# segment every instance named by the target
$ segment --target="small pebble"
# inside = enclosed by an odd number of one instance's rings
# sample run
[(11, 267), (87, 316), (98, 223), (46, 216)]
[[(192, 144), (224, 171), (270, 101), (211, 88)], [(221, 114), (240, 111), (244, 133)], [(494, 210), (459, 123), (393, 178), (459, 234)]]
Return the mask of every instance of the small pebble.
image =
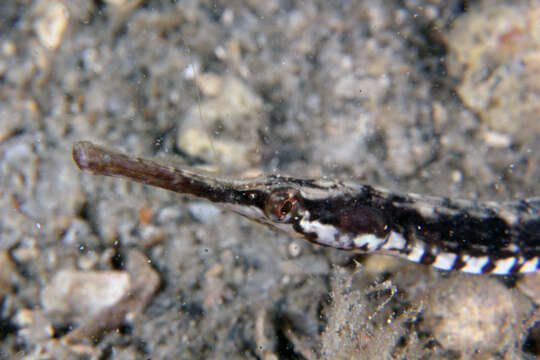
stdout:
[(289, 255), (292, 257), (298, 257), (301, 253), (301, 248), (297, 242), (295, 241), (291, 241), (293, 242), (290, 242), (288, 247)]
[(204, 73), (197, 77), (197, 83), (203, 95), (210, 97), (215, 97), (219, 95), (223, 88), (223, 81), (220, 76), (214, 73)]
[(190, 213), (193, 217), (199, 221), (204, 224), (212, 223), (218, 220), (220, 216), (221, 210), (213, 205), (205, 202), (197, 201), (193, 201), (188, 204), (188, 209)]
[(87, 317), (95, 314), (106, 308), (115, 304), (127, 293), (130, 285), (130, 280), (127, 272), (113, 271), (86, 271), (64, 270), (57, 273), (50, 283), (42, 290), (41, 297), (41, 302), (43, 307), (46, 312), (50, 312), (68, 315), (74, 314)]
[(511, 291), (495, 279), (485, 279), (480, 277), (461, 274), (455, 274), (447, 279), (442, 279), (432, 291), (425, 307), (425, 323), (437, 341), (444, 347), (448, 349), (462, 349), (466, 351), (487, 352), (495, 351), (521, 331), (520, 325), (524, 322), (524, 314), (528, 307), (517, 302)]
[(512, 140), (510, 136), (492, 131), (488, 131), (483, 134), (483, 138), (486, 145), (491, 147), (500, 148), (505, 148), (510, 146), (512, 142)]
[(42, 45), (48, 48), (55, 50), (60, 44), (64, 33), (69, 22), (69, 10), (60, 1), (51, 1), (49, 5), (43, 8), (44, 14), (35, 21), (34, 28)]

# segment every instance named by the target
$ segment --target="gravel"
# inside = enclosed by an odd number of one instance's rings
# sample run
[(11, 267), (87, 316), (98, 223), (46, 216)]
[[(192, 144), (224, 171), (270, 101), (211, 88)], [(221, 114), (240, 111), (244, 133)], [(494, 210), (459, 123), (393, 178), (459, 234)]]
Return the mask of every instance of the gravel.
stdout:
[[(279, 172), (301, 177), (336, 177), (388, 187), (397, 191), (499, 201), (540, 195), (540, 131), (538, 117), (540, 38), (538, 31), (539, 5), (533, 1), (508, 1), (290, 2), (189, 1), (171, 2), (128, 0), (84, 1), (27, 0), (1, 2), (0, 13), (0, 358), (178, 359), (367, 358), (369, 354), (407, 358), (526, 358), (540, 355), (535, 317), (536, 281), (446, 274), (423, 266), (377, 256), (362, 256), (321, 248), (296, 240), (291, 252), (291, 239), (237, 216), (175, 194), (119, 180), (82, 174), (71, 160), (71, 145), (78, 140), (88, 140), (134, 154), (231, 173)], [(132, 255), (150, 264), (148, 289), (136, 288), (133, 297), (116, 303), (88, 317), (55, 316), (48, 310), (57, 274), (75, 274), (75, 282), (127, 273), (135, 284), (147, 278), (129, 268)], [(471, 294), (463, 303), (476, 304), (488, 288), (497, 293), (496, 301), (504, 302), (497, 324), (513, 318), (506, 332), (477, 348), (474, 341), (451, 341), (447, 326), (468, 326), (466, 313), (450, 319), (460, 300), (437, 301), (443, 281), (450, 281), (457, 294)], [(77, 301), (78, 291), (62, 295), (61, 301)], [(364, 341), (379, 338), (371, 346)]]

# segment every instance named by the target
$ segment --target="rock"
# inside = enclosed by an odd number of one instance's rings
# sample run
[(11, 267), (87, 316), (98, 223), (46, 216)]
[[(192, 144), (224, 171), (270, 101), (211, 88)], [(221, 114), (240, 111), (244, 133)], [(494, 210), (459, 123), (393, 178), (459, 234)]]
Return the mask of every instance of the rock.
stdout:
[(78, 342), (86, 337), (99, 335), (103, 331), (117, 328), (127, 321), (133, 319), (146, 305), (153, 295), (160, 283), (158, 275), (149, 264), (149, 260), (137, 250), (132, 250), (128, 256), (126, 271), (87, 271), (65, 270), (58, 272), (49, 285), (44, 288), (41, 294), (41, 302), (45, 313), (50, 317), (59, 318), (69, 323), (77, 323), (81, 324), (76, 329), (65, 336), (65, 340), (71, 343)]
[(67, 7), (61, 1), (43, 1), (39, 10), (44, 11), (36, 20), (34, 24), (34, 28), (42, 45), (53, 50), (55, 50), (60, 44), (64, 33), (69, 22), (70, 15)]
[(483, 353), (509, 351), (515, 347), (514, 340), (519, 339), (518, 335), (524, 330), (522, 326), (531, 310), (531, 304), (522, 297), (515, 297), (511, 291), (498, 281), (494, 279), (485, 279), (475, 276), (460, 274), (456, 274), (446, 279), (442, 279), (431, 291), (426, 303), (424, 316), (426, 327), (443, 347), (466, 353)]
[(540, 5), (533, 3), (511, 3), (495, 6), (489, 1), (482, 6), (473, 6), (467, 14), (459, 17), (454, 23), (451, 31), (446, 38), (449, 50), (448, 67), (451, 74), (462, 78), (457, 90), (461, 99), (469, 108), (480, 116), (490, 130), (503, 134), (508, 134), (514, 139), (520, 142), (528, 142), (537, 138), (540, 131), (538, 116), (540, 109), (540, 34), (537, 29), (540, 18)]
[(52, 313), (70, 317), (91, 317), (107, 308), (116, 304), (120, 299), (126, 295), (131, 285), (129, 274), (123, 271), (86, 271), (64, 270), (57, 273), (49, 285), (44, 288), (41, 294), (41, 302), (44, 309), (47, 313)]
[(206, 159), (210, 163), (216, 162), (226, 168), (243, 169), (249, 167), (249, 158), (253, 159), (258, 137), (257, 130), (260, 125), (257, 116), (262, 110), (262, 101), (256, 93), (238, 78), (230, 76), (223, 80), (223, 89), (218, 97), (214, 99), (203, 101), (200, 105), (194, 104), (180, 125), (177, 137), (179, 146), (192, 156)]
[(131, 250), (128, 256), (126, 271), (129, 277), (129, 287), (118, 300), (117, 302), (108, 306), (104, 307), (97, 313), (88, 319), (79, 327), (65, 336), (64, 341), (71, 343), (75, 343), (79, 342), (84, 338), (96, 336), (105, 331), (115, 329), (128, 321), (132, 321), (144, 308), (150, 300), (159, 286), (160, 282), (159, 276), (155, 270), (151, 267), (150, 262), (144, 255), (137, 250)]

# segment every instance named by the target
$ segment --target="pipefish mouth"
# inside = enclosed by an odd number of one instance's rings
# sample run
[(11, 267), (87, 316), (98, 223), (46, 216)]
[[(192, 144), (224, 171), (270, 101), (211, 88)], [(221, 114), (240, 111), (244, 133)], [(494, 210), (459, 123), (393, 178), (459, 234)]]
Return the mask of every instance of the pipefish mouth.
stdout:
[(540, 268), (540, 197), (504, 203), (457, 200), (412, 194), (399, 194), (379, 187), (336, 180), (314, 180), (275, 175), (246, 180), (238, 180), (218, 177), (186, 168), (163, 165), (152, 160), (131, 156), (99, 146), (87, 141), (80, 141), (73, 144), (73, 158), (79, 168), (97, 175), (114, 176), (200, 198), (272, 228), (323, 246), (366, 254), (377, 253), (392, 255), (445, 270), (456, 270), (469, 273), (486, 273), (502, 275), (535, 272)]

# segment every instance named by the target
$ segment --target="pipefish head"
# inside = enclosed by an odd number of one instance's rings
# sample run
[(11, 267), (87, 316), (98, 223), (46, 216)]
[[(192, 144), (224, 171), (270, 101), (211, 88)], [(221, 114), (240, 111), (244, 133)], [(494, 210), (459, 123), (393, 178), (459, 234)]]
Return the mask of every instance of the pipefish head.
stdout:
[(244, 181), (236, 182), (234, 185), (224, 186), (230, 190), (222, 192), (223, 198), (215, 202), (220, 206), (243, 216), (251, 220), (292, 235), (300, 236), (294, 229), (294, 224), (300, 221), (306, 214), (303, 202), (302, 186), (287, 178), (274, 175), (272, 175), (258, 181)]
[(362, 205), (354, 195), (349, 192), (350, 188), (339, 182), (319, 180), (308, 180), (272, 175), (259, 182), (249, 182), (231, 187), (230, 197), (218, 202), (222, 207), (242, 215), (250, 219), (286, 233), (293, 236), (300, 237), (317, 244), (351, 251), (356, 245), (352, 242), (353, 237), (363, 234), (384, 238), (388, 235), (388, 228), (386, 219), (379, 211)]
[[(385, 218), (379, 211), (363, 204), (362, 197), (358, 197), (367, 187), (352, 188), (340, 182), (320, 180), (307, 180), (275, 175), (271, 175), (260, 179), (234, 180), (213, 175), (185, 167), (178, 167), (124, 154), (87, 142), (74, 143), (73, 158), (79, 167), (94, 174), (119, 177), (203, 199), (255, 221), (294, 236), (298, 236), (315, 243), (340, 249), (353, 249), (356, 245), (351, 240), (360, 234), (367, 234), (382, 238), (387, 237), (388, 227)], [(369, 191), (365, 194), (369, 197)]]

